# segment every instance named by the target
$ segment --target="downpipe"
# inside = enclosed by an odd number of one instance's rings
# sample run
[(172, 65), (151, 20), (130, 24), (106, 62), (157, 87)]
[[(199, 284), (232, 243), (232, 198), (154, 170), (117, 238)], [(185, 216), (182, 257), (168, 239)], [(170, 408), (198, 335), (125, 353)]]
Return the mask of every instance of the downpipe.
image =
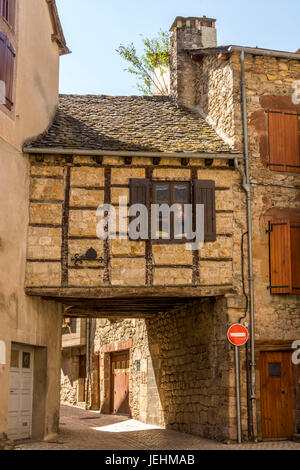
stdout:
[(86, 409), (90, 408), (90, 357), (90, 331), (91, 327), (89, 318), (87, 318), (86, 321), (86, 395), (85, 399), (86, 403)]
[[(254, 423), (254, 419), (256, 407), (256, 374), (255, 351), (255, 329), (254, 306), (254, 285), (253, 262), (252, 237), (252, 214), (251, 201), (252, 203), (249, 167), (249, 157), (248, 136), (247, 111), (245, 77), (245, 70), (244, 63), (245, 53), (243, 49), (240, 54), (241, 74), (242, 113), (243, 120), (244, 154), (244, 173), (241, 169), (238, 162), (238, 159), (234, 159), (234, 163), (236, 170), (240, 173), (242, 180), (242, 187), (245, 192), (246, 196), (247, 225), (248, 235), (248, 273), (249, 291), (250, 343), (250, 370), (251, 392), (250, 398), (251, 400), (251, 410), (249, 414), (251, 418), (251, 430), (255, 428)], [(252, 440), (255, 440), (255, 433), (253, 432)]]

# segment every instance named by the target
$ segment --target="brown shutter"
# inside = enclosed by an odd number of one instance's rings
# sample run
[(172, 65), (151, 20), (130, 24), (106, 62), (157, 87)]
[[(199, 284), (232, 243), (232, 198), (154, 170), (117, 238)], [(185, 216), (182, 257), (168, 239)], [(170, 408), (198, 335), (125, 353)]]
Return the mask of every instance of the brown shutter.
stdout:
[(0, 80), (3, 81), (5, 80), (5, 69), (6, 47), (6, 36), (2, 33), (0, 31)]
[(14, 67), (14, 62), (15, 54), (12, 46), (10, 42), (6, 36), (2, 33), (0, 33), (0, 80), (4, 81), (6, 86), (6, 107), (11, 110), (13, 103), (13, 89)]
[(284, 114), (280, 111), (269, 111), (268, 115), (269, 117), (269, 165), (272, 170), (279, 171), (285, 171), (286, 167), (285, 158), (285, 125)]
[(204, 204), (204, 230), (205, 236), (204, 238), (206, 242), (216, 240), (216, 221), (215, 198), (215, 182), (211, 180), (194, 180), (194, 204)]
[(300, 172), (300, 155), (299, 132), (299, 124), (298, 113), (291, 111), (282, 111), (272, 110), (268, 112), (269, 118), (269, 165), (272, 170), (281, 171)]
[(272, 294), (281, 294), (290, 293), (291, 287), (291, 254), (290, 231), (290, 222), (285, 220), (282, 221), (278, 220), (269, 223), (270, 251), (270, 289)]
[(5, 76), (6, 90), (6, 105), (9, 110), (11, 110), (13, 105), (13, 89), (14, 67), (14, 62), (15, 54), (13, 49), (8, 39), (7, 38), (6, 53), (6, 60), (5, 58), (6, 64)]
[(300, 295), (300, 222), (297, 223), (291, 222), (290, 226), (291, 248), (291, 260), (292, 282), (292, 288), (291, 293)]
[(290, 113), (286, 112), (288, 113), (284, 113), (285, 129), (285, 155), (286, 169), (287, 171), (300, 172), (300, 162), (299, 141), (299, 137), (298, 114), (291, 112)]
[(130, 179), (130, 203), (131, 205), (136, 204), (144, 204), (147, 208), (149, 205), (149, 198), (150, 190), (149, 192), (150, 185), (150, 181), (147, 179)]
[[(148, 179), (130, 179), (130, 205), (138, 204), (142, 204), (146, 206), (149, 211), (150, 203), (150, 180)], [(149, 215), (148, 213), (149, 217), (148, 222), (150, 219), (150, 213)]]

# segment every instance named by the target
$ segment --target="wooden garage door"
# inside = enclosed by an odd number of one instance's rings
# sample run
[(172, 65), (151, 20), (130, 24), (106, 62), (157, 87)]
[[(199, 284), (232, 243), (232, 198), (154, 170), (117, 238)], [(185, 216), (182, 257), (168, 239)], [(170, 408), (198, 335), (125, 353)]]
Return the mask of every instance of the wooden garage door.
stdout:
[(116, 353), (112, 354), (111, 361), (111, 373), (112, 395), (111, 399), (112, 407), (112, 414), (130, 415), (129, 400), (129, 351), (122, 351), (124, 352)]
[(261, 403), (261, 410), (262, 432), (263, 438), (289, 438), (295, 433), (294, 426), (293, 386), (292, 377), (292, 367), (291, 352), (261, 352), (260, 357)]

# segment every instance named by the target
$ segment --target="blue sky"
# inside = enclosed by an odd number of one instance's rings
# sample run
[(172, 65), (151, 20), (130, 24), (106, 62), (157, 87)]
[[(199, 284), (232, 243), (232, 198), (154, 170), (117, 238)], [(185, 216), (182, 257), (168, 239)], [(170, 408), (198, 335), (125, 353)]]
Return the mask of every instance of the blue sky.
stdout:
[(299, 22), (300, 14), (300, 0), (255, 0), (249, 1), (231, 0), (91, 0), (56, 0), (67, 42), (72, 54), (61, 57), (60, 93), (125, 95), (138, 94), (135, 77), (124, 71), (126, 64), (115, 51), (119, 45), (133, 42), (141, 53), (141, 34), (147, 37), (155, 37), (159, 29), (168, 30), (176, 16), (204, 16), (217, 18), (218, 44), (232, 44), (262, 47), (295, 52), (300, 46)]

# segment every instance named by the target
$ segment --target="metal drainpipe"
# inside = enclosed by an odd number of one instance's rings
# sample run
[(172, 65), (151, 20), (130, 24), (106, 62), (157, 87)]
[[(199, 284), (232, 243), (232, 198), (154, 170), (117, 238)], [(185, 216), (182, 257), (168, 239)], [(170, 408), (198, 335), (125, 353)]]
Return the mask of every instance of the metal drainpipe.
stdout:
[[(238, 164), (238, 159), (234, 160), (236, 169), (239, 171), (243, 179), (242, 186), (246, 194), (247, 208), (248, 245), (248, 270), (249, 292), (250, 322), (250, 367), (251, 389), (251, 399), (252, 409), (250, 414), (252, 418), (251, 428), (254, 429), (254, 422), (256, 398), (256, 375), (255, 352), (255, 330), (254, 307), (254, 286), (253, 263), (252, 240), (252, 220), (251, 197), (251, 193), (249, 169), (249, 158), (248, 137), (247, 114), (246, 92), (245, 79), (245, 70), (244, 63), (245, 53), (243, 49), (240, 54), (241, 74), (242, 109), (243, 121), (244, 151), (244, 165), (245, 173), (242, 172)], [(253, 440), (255, 437), (255, 432), (253, 435)]]
[(87, 409), (89, 406), (89, 402), (90, 394), (89, 389), (90, 391), (90, 320), (89, 317), (86, 321), (86, 382), (86, 401)]

